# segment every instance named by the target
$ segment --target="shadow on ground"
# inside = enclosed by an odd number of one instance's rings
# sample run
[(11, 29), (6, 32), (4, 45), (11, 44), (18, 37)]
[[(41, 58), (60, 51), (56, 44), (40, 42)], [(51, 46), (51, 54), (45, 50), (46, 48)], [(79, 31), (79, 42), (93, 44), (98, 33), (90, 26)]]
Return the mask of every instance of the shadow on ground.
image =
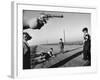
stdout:
[[(80, 48), (81, 48), (83, 47), (79, 47), (74, 49), (64, 51), (63, 53), (65, 53), (76, 50)], [(62, 52), (59, 52), (54, 55), (56, 56)]]
[[(76, 57), (82, 54), (83, 51), (79, 51), (81, 52), (78, 52), (71, 56), (55, 64), (47, 68), (54, 68), (59, 67), (63, 65), (71, 60)], [(75, 49), (74, 48), (74, 50), (75, 50)], [(72, 51), (72, 50), (71, 49), (71, 51)], [(68, 52), (68, 51), (67, 50), (67, 52)]]

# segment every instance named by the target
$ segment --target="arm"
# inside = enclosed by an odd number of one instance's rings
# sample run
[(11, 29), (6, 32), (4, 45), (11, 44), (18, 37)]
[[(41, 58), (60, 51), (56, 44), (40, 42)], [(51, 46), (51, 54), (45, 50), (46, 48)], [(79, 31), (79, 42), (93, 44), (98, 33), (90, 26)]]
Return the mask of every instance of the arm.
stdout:
[(39, 16), (41, 17), (35, 18), (34, 18), (28, 21), (28, 24), (23, 26), (23, 30), (28, 29), (41, 29), (44, 25), (45, 24), (46, 24), (49, 19), (52, 18), (63, 18), (63, 15), (57, 15), (45, 14), (43, 13)]

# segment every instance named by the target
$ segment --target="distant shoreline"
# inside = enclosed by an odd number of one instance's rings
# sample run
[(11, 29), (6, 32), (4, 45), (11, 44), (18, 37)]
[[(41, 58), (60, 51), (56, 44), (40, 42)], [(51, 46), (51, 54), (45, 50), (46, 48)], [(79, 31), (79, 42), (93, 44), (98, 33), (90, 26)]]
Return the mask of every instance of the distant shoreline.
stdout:
[[(83, 42), (81, 41), (77, 41), (75, 42), (67, 42), (63, 44), (65, 45), (83, 45)], [(43, 44), (31, 45), (32, 46), (45, 45), (59, 45), (59, 43), (49, 43), (47, 44)]]
[[(65, 45), (83, 45), (83, 42), (81, 41), (79, 42), (67, 42), (63, 44)], [(49, 43), (47, 44), (40, 44), (43, 45), (59, 45), (59, 43)]]

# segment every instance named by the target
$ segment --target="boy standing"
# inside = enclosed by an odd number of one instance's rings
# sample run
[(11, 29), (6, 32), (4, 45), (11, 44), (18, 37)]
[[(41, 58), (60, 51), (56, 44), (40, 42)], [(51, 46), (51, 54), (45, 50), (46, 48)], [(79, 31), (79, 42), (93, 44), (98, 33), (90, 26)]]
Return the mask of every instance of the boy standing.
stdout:
[(62, 38), (60, 38), (60, 43), (59, 41), (60, 48), (60, 52), (63, 53), (64, 51), (64, 44), (62, 40)]
[(83, 49), (83, 58), (84, 60), (88, 60), (90, 65), (91, 63), (91, 39), (89, 34), (88, 33), (88, 28), (83, 28), (83, 30), (82, 30), (84, 34)]

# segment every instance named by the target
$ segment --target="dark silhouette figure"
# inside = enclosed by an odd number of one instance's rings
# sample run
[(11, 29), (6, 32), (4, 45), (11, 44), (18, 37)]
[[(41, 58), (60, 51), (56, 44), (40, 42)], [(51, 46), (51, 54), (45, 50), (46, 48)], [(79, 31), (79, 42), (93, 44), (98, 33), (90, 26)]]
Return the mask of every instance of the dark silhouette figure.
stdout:
[(91, 39), (89, 34), (88, 33), (88, 28), (85, 28), (82, 30), (84, 34), (84, 38), (83, 51), (83, 58), (84, 60), (88, 60), (90, 65), (91, 65)]
[(59, 41), (60, 48), (60, 52), (63, 53), (64, 51), (64, 41), (63, 43), (62, 38), (60, 38), (60, 43)]
[(27, 41), (31, 39), (31, 36), (26, 32), (24, 32), (23, 35), (23, 69), (30, 69), (30, 47), (27, 42)]

